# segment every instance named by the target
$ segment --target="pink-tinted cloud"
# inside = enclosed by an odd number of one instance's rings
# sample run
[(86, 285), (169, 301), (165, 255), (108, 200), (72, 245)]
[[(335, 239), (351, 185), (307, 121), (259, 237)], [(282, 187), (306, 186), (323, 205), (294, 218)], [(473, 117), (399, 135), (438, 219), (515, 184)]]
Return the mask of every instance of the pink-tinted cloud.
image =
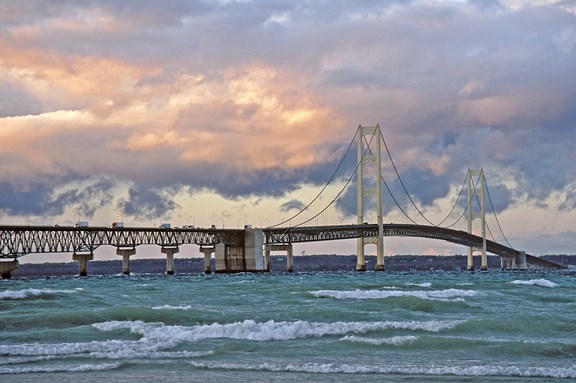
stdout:
[[(24, 1), (0, 3), (0, 182), (8, 192), (40, 182), (45, 190), (100, 176), (111, 177), (130, 190), (135, 201), (150, 198), (158, 209), (177, 209), (165, 198), (177, 184), (191, 190), (211, 190), (229, 198), (250, 195), (281, 195), (306, 183), (324, 183), (360, 124), (380, 124), (399, 169), (415, 199), (430, 207), (457, 185), (468, 167), (483, 167), (497, 175), (502, 168), (511, 179), (501, 183), (504, 209), (516, 198), (538, 199), (572, 190), (576, 115), (573, 106), (576, 102), (575, 9), (568, 2), (441, 2), (411, 1), (290, 3), (252, 0), (247, 2), (63, 1)], [(390, 164), (385, 164), (385, 175), (395, 178)], [(8, 206), (0, 202), (0, 211), (16, 212)], [(135, 207), (127, 198), (124, 205)]]

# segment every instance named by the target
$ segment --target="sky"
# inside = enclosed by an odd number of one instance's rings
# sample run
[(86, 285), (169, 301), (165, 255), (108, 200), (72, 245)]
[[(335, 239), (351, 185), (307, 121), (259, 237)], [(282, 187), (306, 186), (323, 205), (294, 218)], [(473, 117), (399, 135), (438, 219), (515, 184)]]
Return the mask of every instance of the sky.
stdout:
[[(268, 227), (290, 217), (309, 203), (332, 175), (359, 126), (379, 125), (403, 182), (419, 209), (437, 222), (446, 214), (460, 189), (468, 169), (484, 169), (498, 220), (509, 243), (532, 254), (576, 254), (576, 0), (531, 0), (307, 1), (267, 0), (211, 1), (139, 0), (61, 1), (0, 0), (0, 225), (68, 225), (82, 219), (98, 226), (121, 220), (128, 226), (157, 226), (163, 222), (234, 228), (249, 224)], [(387, 238), (386, 254), (466, 253), (464, 249), (446, 243)], [(302, 253), (354, 254), (355, 242), (298, 245)], [(384, 222), (407, 223), (394, 205), (386, 204)], [(355, 216), (342, 211), (336, 220), (354, 222)], [(385, 177), (394, 178), (390, 162), (383, 164)], [(27, 255), (22, 260), (43, 259), (47, 256)]]

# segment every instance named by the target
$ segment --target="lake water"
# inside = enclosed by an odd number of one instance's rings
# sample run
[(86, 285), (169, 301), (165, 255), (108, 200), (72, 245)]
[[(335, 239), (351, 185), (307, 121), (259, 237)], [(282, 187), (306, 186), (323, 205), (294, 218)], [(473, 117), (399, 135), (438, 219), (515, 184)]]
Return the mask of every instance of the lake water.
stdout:
[(281, 382), (564, 382), (576, 378), (576, 276), (568, 272), (462, 272), (392, 273), (388, 272), (296, 273), (155, 276), (151, 275), (20, 279), (0, 281), (0, 380), (4, 383), (19, 382)]

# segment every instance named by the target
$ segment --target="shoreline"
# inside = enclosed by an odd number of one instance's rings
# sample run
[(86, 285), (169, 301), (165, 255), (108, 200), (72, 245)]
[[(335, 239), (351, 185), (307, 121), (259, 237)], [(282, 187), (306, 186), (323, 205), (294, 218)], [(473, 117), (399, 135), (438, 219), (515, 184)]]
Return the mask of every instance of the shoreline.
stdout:
[[(427, 271), (466, 271), (467, 255), (438, 256), (406, 255), (385, 256), (385, 271), (394, 272)], [(293, 272), (320, 272), (355, 271), (356, 261), (356, 255), (307, 255), (293, 257)], [(12, 279), (37, 277), (77, 276), (79, 272), (79, 262), (58, 262), (20, 264), (18, 268), (12, 272)], [(161, 258), (151, 258), (149, 259), (135, 259), (130, 262), (131, 273), (136, 275), (149, 274), (165, 274), (166, 260)], [(106, 276), (122, 274), (122, 260), (93, 260), (88, 263), (88, 276)], [(202, 274), (204, 258), (175, 258), (174, 263), (175, 274)], [(576, 255), (548, 255), (541, 257), (568, 267), (576, 267)], [(286, 272), (286, 257), (272, 255), (270, 261), (270, 273), (279, 273)], [(488, 260), (488, 269), (501, 271), (500, 257), (489, 255)], [(376, 262), (376, 256), (366, 256), (366, 271), (372, 271)], [(480, 270), (480, 257), (474, 256), (475, 269)]]

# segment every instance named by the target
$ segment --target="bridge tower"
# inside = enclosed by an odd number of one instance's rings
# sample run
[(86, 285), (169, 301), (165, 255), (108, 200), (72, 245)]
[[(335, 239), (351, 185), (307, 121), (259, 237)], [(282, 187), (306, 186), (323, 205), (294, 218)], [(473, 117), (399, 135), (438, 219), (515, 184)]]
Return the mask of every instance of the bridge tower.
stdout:
[[(384, 250), (383, 233), (382, 210), (382, 192), (381, 187), (382, 183), (381, 168), (381, 136), (379, 124), (374, 127), (365, 127), (360, 125), (358, 129), (357, 138), (358, 151), (357, 184), (357, 224), (364, 224), (364, 195), (369, 195), (376, 198), (377, 206), (377, 215), (378, 233), (377, 237), (363, 238), (358, 238), (357, 247), (357, 260), (356, 271), (366, 271), (364, 251), (365, 245), (369, 243), (376, 243), (377, 251), (377, 262), (374, 270), (380, 271), (384, 271)], [(372, 174), (374, 178), (372, 185), (364, 186), (364, 167), (370, 163), (372, 166)], [(375, 150), (371, 150), (371, 145), (375, 145)], [(364, 138), (369, 136), (368, 141)]]
[[(481, 251), (481, 270), (487, 270), (486, 239), (485, 202), (484, 194), (485, 190), (485, 178), (483, 168), (476, 170), (468, 169), (466, 180), (467, 184), (467, 219), (468, 233), (472, 234), (472, 224), (474, 219), (479, 218), (482, 241), (482, 247), (470, 247), (468, 250), (467, 269), (470, 271), (474, 270), (473, 257), (474, 251)], [(479, 211), (473, 211), (472, 204), (474, 196), (479, 200)], [(474, 184), (473, 177), (478, 177), (478, 185)]]

